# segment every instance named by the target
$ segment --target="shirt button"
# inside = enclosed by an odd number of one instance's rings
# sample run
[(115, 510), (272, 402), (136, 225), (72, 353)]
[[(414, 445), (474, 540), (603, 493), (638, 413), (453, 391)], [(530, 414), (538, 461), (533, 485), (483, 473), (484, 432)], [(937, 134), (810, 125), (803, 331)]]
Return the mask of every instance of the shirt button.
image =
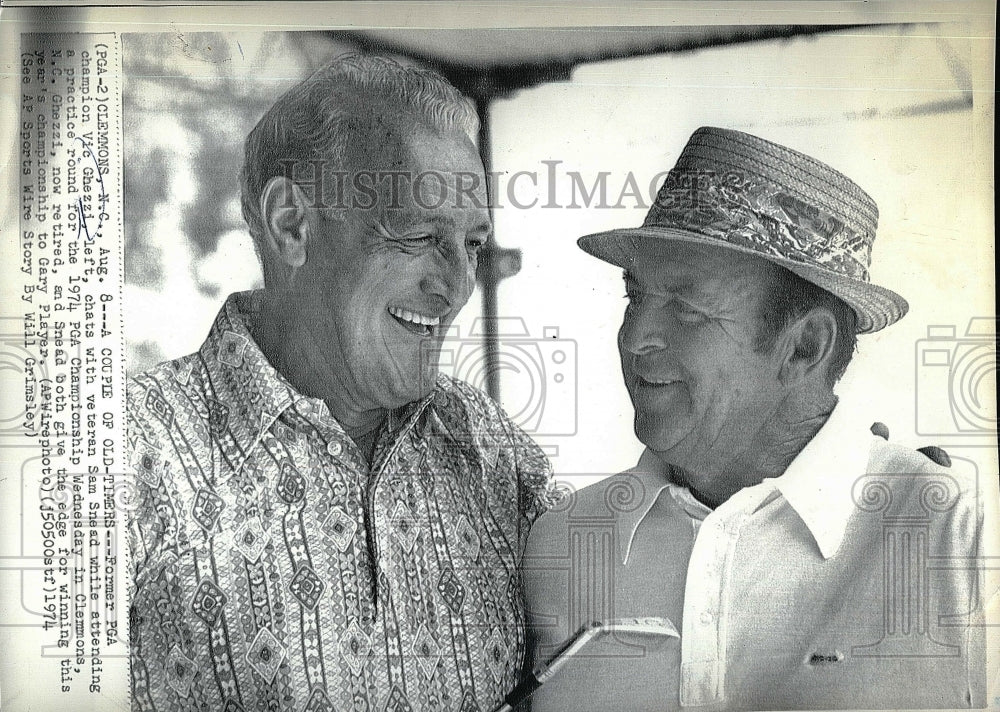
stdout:
[(708, 611), (706, 611), (701, 614), (700, 620), (702, 624), (706, 625), (710, 625), (714, 620), (714, 614)]
[(327, 444), (327, 450), (328, 454), (335, 457), (341, 455), (343, 448), (340, 442), (332, 441)]

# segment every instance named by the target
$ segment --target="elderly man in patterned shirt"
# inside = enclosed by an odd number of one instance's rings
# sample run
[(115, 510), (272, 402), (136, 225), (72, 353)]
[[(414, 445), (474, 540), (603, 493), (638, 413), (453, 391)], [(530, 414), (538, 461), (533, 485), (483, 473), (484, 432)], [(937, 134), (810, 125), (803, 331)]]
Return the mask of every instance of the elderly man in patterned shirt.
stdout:
[(133, 707), (144, 710), (489, 710), (512, 688), (523, 656), (523, 611), (518, 566), (530, 523), (550, 504), (550, 468), (540, 449), (482, 392), (437, 373), (434, 349), (472, 292), (478, 253), (491, 233), (482, 164), (472, 140), (478, 122), (470, 103), (438, 75), (369, 56), (334, 60), (280, 98), (248, 136), (242, 181), (244, 214), (262, 260), (265, 288), (229, 296), (200, 351), (135, 377), (128, 394), (130, 438), (139, 491), (132, 533), (131, 664)]

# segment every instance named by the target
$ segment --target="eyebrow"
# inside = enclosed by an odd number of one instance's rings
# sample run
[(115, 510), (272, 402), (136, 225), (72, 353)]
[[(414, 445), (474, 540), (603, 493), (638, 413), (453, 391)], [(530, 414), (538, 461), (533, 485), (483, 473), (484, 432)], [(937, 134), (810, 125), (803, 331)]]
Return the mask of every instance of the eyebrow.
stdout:
[(492, 219), (488, 218), (476, 223), (470, 228), (469, 232), (477, 231), (489, 235), (493, 233), (493, 228)]
[(383, 226), (390, 235), (395, 236), (404, 234), (412, 228), (423, 225), (428, 225), (438, 228), (446, 228), (453, 227), (455, 222), (452, 218), (446, 216), (433, 214), (422, 209), (402, 208), (398, 208), (384, 211), (376, 223)]
[[(694, 294), (693, 283), (688, 279), (675, 284), (663, 288), (663, 291), (676, 295), (689, 294)], [(640, 282), (633, 273), (626, 269), (623, 272), (623, 279), (626, 285), (634, 285), (638, 286)]]
[(639, 281), (635, 274), (626, 269), (623, 273), (623, 279), (626, 284), (637, 285), (639, 284)]
[[(411, 227), (424, 224), (433, 226), (437, 228), (453, 228), (456, 224), (455, 219), (446, 214), (435, 213), (423, 208), (415, 208), (408, 207), (386, 211), (377, 222), (390, 236), (403, 234)], [(485, 217), (480, 221), (475, 223), (468, 229), (467, 233), (479, 233), (487, 235), (492, 234), (493, 228), (492, 221)]]

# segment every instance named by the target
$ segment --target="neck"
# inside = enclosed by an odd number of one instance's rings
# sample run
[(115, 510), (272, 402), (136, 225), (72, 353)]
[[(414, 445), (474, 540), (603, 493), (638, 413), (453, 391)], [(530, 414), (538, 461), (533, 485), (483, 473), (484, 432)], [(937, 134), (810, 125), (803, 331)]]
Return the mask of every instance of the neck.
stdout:
[(337, 378), (345, 370), (334, 368), (327, 355), (336, 349), (319, 349), (308, 325), (304, 325), (295, 320), (299, 311), (285, 301), (280, 293), (265, 290), (260, 310), (250, 325), (252, 336), (272, 366), (301, 394), (323, 400), (333, 416), (370, 459), (367, 444), (374, 443), (374, 435), (389, 413), (385, 408), (365, 406), (351, 396), (351, 390)]
[(766, 479), (780, 476), (825, 424), (838, 400), (831, 392), (827, 391), (793, 403), (784, 403), (786, 407), (765, 422), (744, 449), (720, 466), (714, 468), (690, 467), (672, 465), (673, 479), (689, 488), (698, 500), (713, 508), (719, 506), (740, 490), (760, 483)]
[(758, 482), (766, 478), (780, 476), (826, 423), (837, 402), (836, 396), (830, 393), (824, 398), (810, 400), (805, 408), (797, 409), (781, 418), (772, 419), (765, 424), (760, 433), (760, 442), (764, 446), (751, 448), (741, 458), (742, 466), (753, 472)]

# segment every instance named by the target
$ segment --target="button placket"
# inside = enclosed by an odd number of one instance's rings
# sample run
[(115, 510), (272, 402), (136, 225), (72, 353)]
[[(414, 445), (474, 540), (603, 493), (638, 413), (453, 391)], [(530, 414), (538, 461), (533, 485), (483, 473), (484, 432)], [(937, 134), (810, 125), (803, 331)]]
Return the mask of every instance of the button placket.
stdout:
[[(689, 591), (685, 594), (685, 599), (703, 603), (696, 622), (686, 630), (693, 638), (683, 650), (681, 704), (694, 706), (719, 702), (725, 698), (727, 635), (726, 585), (742, 528), (767, 493), (765, 488), (749, 488), (739, 492), (706, 519), (692, 553), (692, 563), (697, 558), (700, 565), (689, 567)], [(701, 575), (691, 581), (690, 572), (698, 571)]]
[(721, 623), (722, 589), (727, 557), (730, 551), (730, 532), (727, 520), (720, 518), (725, 514), (716, 511), (703, 522), (697, 533), (688, 569), (682, 642), (682, 663), (681, 698), (684, 705), (700, 705), (712, 703), (721, 695), (722, 659), (724, 644)]

